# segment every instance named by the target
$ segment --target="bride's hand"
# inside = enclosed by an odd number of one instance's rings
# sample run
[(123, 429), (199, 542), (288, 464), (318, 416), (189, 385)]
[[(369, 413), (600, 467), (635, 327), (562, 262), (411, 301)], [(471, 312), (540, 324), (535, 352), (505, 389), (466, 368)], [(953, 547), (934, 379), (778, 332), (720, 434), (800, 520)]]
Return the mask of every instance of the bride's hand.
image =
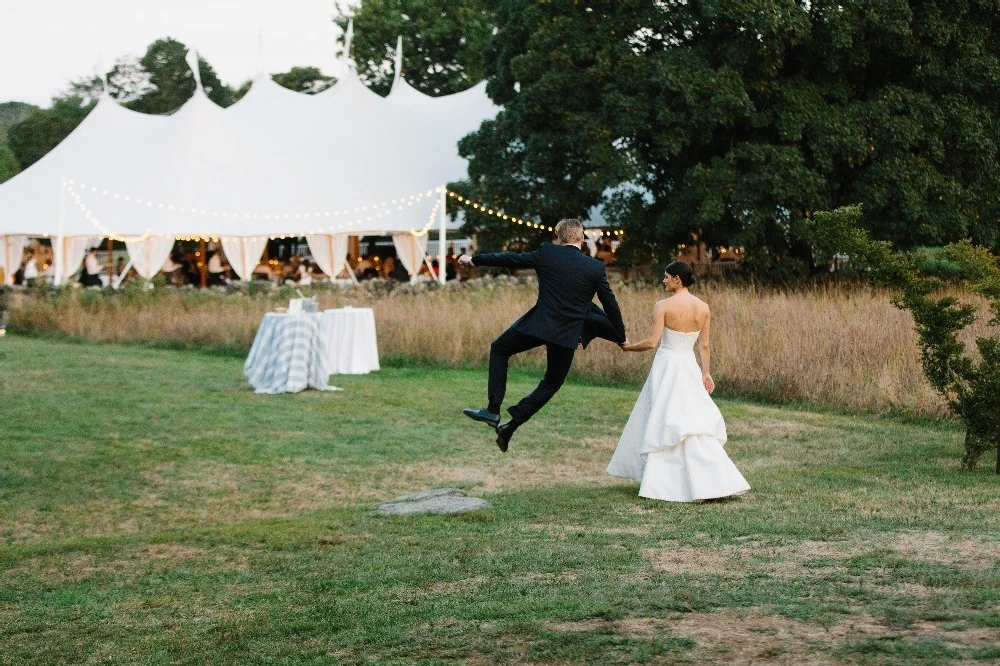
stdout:
[(710, 375), (703, 375), (703, 384), (706, 390), (709, 394), (714, 393), (715, 385), (714, 381)]

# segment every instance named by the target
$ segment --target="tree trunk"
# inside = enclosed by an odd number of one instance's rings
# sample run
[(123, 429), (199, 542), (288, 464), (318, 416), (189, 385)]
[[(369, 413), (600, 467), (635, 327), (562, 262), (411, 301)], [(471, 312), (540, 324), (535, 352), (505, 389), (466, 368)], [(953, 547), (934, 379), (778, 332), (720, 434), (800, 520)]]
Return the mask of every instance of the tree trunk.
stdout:
[[(977, 438), (967, 429), (965, 437), (965, 454), (963, 455), (961, 463), (962, 469), (969, 470), (973, 470), (975, 467), (981, 454), (981, 447), (976, 446), (976, 442)], [(998, 470), (1000, 470), (1000, 463), (998, 463)]]

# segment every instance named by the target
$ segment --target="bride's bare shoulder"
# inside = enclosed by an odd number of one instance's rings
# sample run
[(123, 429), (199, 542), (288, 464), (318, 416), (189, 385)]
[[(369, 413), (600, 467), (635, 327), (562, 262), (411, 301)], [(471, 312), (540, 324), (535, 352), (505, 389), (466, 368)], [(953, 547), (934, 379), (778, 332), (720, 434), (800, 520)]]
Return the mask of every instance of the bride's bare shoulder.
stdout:
[(670, 300), (669, 296), (668, 298), (661, 299), (655, 302), (653, 307), (654, 312), (665, 312), (669, 310), (671, 306)]
[(700, 326), (704, 326), (712, 314), (709, 305), (704, 301), (700, 299), (697, 299), (697, 312), (696, 316)]

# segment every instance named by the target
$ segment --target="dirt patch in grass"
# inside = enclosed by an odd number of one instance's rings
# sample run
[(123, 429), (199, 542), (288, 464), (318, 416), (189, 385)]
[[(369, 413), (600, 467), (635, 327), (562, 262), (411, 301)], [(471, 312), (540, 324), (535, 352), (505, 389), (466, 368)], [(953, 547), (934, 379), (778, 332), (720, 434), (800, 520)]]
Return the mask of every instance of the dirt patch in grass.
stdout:
[(586, 632), (648, 638), (658, 636), (686, 637), (695, 640), (696, 646), (688, 655), (684, 663), (693, 665), (725, 663), (741, 664), (760, 663), (791, 666), (842, 663), (830, 654), (854, 642), (869, 639), (931, 639), (941, 641), (952, 647), (967, 650), (995, 645), (999, 637), (997, 628), (948, 628), (942, 623), (922, 621), (914, 623), (906, 629), (894, 630), (870, 615), (851, 616), (831, 624), (811, 623), (768, 614), (757, 608), (740, 610), (729, 609), (710, 613), (687, 613), (667, 618), (630, 618), (615, 620), (591, 619), (574, 622), (548, 623), (546, 629), (567, 632)]
[(568, 454), (561, 463), (533, 457), (500, 456), (499, 452), (488, 451), (480, 462), (445, 467), (440, 461), (424, 463), (400, 469), (416, 487), (437, 484), (459, 484), (471, 486), (488, 493), (515, 491), (569, 485), (604, 485), (616, 482), (615, 478), (604, 473), (607, 462), (596, 464), (582, 456)]
[(188, 567), (196, 568), (203, 573), (249, 569), (249, 561), (246, 553), (238, 549), (224, 546), (215, 546), (209, 549), (178, 544), (154, 544), (130, 550), (116, 551), (115, 557), (100, 557), (90, 553), (79, 552), (44, 556), (44, 566), (38, 567), (39, 558), (28, 559), (19, 566), (3, 572), (5, 576), (16, 577), (20, 576), (33, 577), (44, 584), (55, 584), (79, 582), (97, 576), (112, 576), (118, 579), (151, 573), (170, 571)]
[(281, 518), (348, 505), (371, 504), (407, 493), (438, 487), (462, 487), (487, 494), (566, 485), (604, 485), (618, 482), (604, 472), (607, 456), (569, 451), (561, 461), (519, 454), (505, 456), (487, 447), (478, 459), (453, 462), (440, 460), (360, 469), (338, 467), (305, 469), (293, 463), (241, 465), (206, 462), (185, 466), (163, 465), (144, 473), (144, 485), (135, 499), (105, 499), (56, 507), (50, 511), (24, 509), (9, 516), (0, 527), (0, 545), (74, 537), (102, 537), (136, 534), (144, 531), (216, 526), (249, 521)]
[(940, 532), (921, 532), (880, 533), (835, 541), (803, 541), (790, 544), (775, 545), (751, 540), (735, 545), (699, 546), (665, 543), (657, 547), (643, 549), (642, 555), (652, 566), (655, 574), (689, 574), (742, 577), (749, 573), (761, 573), (781, 577), (795, 577), (810, 574), (812, 562), (821, 561), (824, 573), (847, 572), (850, 558), (872, 553), (887, 552), (904, 559), (942, 564), (968, 570), (982, 570), (995, 566), (1000, 559), (1000, 542), (965, 536), (948, 537)]
[(701, 548), (685, 546), (670, 546), (662, 548), (647, 548), (642, 550), (642, 556), (654, 566), (656, 573), (672, 574), (721, 575), (733, 571), (733, 564), (744, 561), (745, 557), (739, 553), (740, 549), (729, 549), (712, 551)]
[(1000, 564), (1000, 541), (988, 541), (969, 537), (953, 538), (936, 531), (912, 532), (898, 535), (893, 544), (893, 549), (902, 557), (910, 559), (919, 559), (934, 563), (944, 564), (964, 569), (985, 569)]

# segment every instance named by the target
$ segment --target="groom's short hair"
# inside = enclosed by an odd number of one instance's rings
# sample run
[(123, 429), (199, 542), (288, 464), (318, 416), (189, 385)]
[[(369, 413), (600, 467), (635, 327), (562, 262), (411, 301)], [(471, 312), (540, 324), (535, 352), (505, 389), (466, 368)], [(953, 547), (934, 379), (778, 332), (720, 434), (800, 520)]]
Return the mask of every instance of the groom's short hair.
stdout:
[(578, 219), (568, 218), (559, 221), (555, 227), (555, 234), (563, 244), (575, 244), (584, 241), (584, 231), (582, 223)]

